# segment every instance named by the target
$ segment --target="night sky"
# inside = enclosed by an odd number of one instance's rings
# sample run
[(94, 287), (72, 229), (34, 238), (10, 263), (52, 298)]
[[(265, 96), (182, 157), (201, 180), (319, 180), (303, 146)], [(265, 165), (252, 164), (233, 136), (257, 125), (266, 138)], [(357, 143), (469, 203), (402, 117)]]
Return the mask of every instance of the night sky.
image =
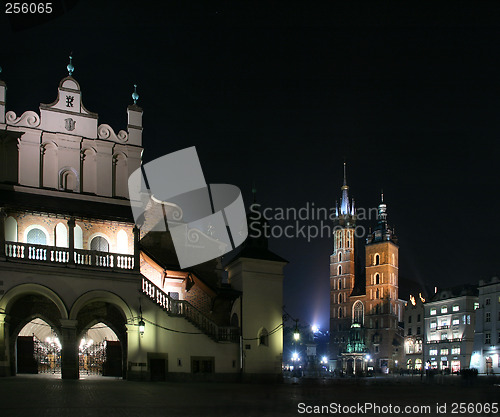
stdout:
[[(499, 177), (498, 173), (500, 93), (500, 4), (486, 2), (448, 3), (449, 9), (429, 3), (414, 8), (405, 2), (342, 3), (314, 4), (299, 2), (125, 2), (65, 1), (60, 15), (41, 23), (26, 19), (8, 19), (2, 10), (0, 17), (0, 76), (8, 85), (7, 109), (18, 113), (38, 109), (39, 103), (51, 103), (56, 97), (58, 83), (67, 73), (68, 54), (73, 51), (74, 77), (81, 85), (85, 108), (99, 114), (99, 123), (109, 123), (116, 131), (126, 128), (126, 106), (132, 102), (133, 83), (138, 83), (139, 104), (144, 110), (144, 162), (195, 144), (208, 183), (233, 183), (241, 188), (249, 205), (253, 181), (256, 185), (258, 202), (265, 208), (317, 206), (332, 208), (340, 197), (343, 160), (347, 161), (349, 189), (359, 208), (376, 207), (383, 187), (390, 223), (395, 226), (400, 244), (400, 277), (439, 287), (479, 281), (499, 273)], [(329, 257), (334, 244), (327, 236), (315, 239), (270, 239), (270, 249), (290, 261), (285, 270), (284, 290), (286, 310), (304, 322), (328, 326), (329, 294)], [(284, 226), (295, 222), (270, 221), (271, 225)]]

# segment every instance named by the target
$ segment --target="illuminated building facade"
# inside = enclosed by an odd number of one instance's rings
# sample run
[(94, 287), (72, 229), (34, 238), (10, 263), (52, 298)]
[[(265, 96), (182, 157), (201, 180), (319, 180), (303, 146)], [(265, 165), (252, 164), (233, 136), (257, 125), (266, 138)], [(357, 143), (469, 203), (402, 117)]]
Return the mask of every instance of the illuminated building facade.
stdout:
[(135, 225), (128, 197), (128, 177), (142, 164), (142, 110), (136, 103), (139, 95), (133, 93), (134, 104), (127, 107), (128, 122), (126, 129), (116, 132), (108, 124), (98, 124), (98, 115), (84, 108), (80, 86), (72, 75), (74, 68), (70, 62), (68, 76), (61, 80), (54, 103), (40, 105), (39, 112), (27, 111), (19, 116), (12, 111), (6, 112), (6, 84), (0, 80), (0, 376), (12, 376), (19, 372), (61, 372), (62, 378), (77, 379), (82, 373), (121, 376), (130, 379), (201, 379), (276, 378), (281, 374), (282, 340), (282, 288), (284, 260), (271, 253), (265, 244), (249, 241), (225, 267), (229, 281), (224, 283), (221, 259), (214, 260), (186, 270), (180, 270), (170, 235), (166, 233), (143, 234)]
[(410, 299), (404, 308), (404, 336), (405, 361), (406, 369), (410, 371), (421, 371), (424, 367), (425, 324), (424, 316), (425, 312), (424, 305), (425, 300), (420, 293), (417, 297), (410, 295)]
[(355, 246), (356, 228), (356, 213), (353, 201), (349, 197), (344, 163), (344, 182), (342, 188), (341, 204), (337, 211), (337, 220), (334, 231), (334, 248), (330, 260), (330, 356), (334, 368), (350, 373), (369, 368), (379, 371), (388, 372), (399, 367), (403, 358), (403, 338), (401, 324), (403, 316), (403, 301), (399, 300), (398, 287), (398, 259), (399, 249), (396, 236), (387, 222), (387, 206), (382, 199), (377, 211), (377, 223), (366, 239), (364, 272), (356, 268)]
[(425, 334), (424, 361), (426, 369), (434, 369), (442, 371), (455, 373), (465, 368), (469, 368), (474, 341), (475, 311), (478, 302), (477, 287), (468, 285), (438, 291), (429, 301), (424, 304), (425, 313)]
[(471, 361), (471, 367), (477, 368), (480, 373), (491, 374), (498, 374), (500, 371), (500, 278), (494, 277), (488, 281), (480, 280), (478, 290), (478, 303), (475, 311), (476, 317), (476, 322), (474, 342), (474, 350)]

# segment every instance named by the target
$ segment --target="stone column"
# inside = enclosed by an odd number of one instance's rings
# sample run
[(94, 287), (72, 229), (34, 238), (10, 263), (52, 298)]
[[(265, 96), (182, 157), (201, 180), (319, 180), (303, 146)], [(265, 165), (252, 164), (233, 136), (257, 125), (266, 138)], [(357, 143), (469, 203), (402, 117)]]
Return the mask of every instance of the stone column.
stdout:
[(69, 264), (73, 266), (74, 266), (75, 262), (74, 247), (74, 229), (76, 224), (75, 219), (74, 217), (70, 217), (70, 218), (67, 222), (68, 227), (69, 231)]
[(7, 216), (3, 207), (0, 207), (0, 260), (5, 260), (5, 219)]
[(62, 338), (61, 343), (62, 347), (61, 370), (63, 379), (79, 379), (79, 362), (78, 349), (79, 347), (77, 339), (77, 320), (69, 320), (61, 319), (62, 333)]
[(134, 270), (140, 270), (140, 249), (139, 245), (140, 239), (140, 229), (135, 225), (133, 229), (134, 239)]
[(7, 314), (0, 312), (0, 377), (11, 376), (10, 364), (9, 343), (9, 322), (8, 324), (9, 318)]

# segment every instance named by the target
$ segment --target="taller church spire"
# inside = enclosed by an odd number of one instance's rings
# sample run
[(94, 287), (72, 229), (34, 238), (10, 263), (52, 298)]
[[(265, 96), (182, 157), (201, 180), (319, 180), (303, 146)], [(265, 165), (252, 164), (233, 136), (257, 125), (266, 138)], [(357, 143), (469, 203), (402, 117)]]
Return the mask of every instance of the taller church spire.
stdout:
[(346, 166), (346, 162), (344, 162), (344, 174), (343, 185), (341, 188), (342, 193), (340, 207), (340, 212), (337, 210), (336, 214), (340, 221), (346, 225), (354, 224), (355, 218), (354, 201), (349, 199), (349, 187), (347, 184)]

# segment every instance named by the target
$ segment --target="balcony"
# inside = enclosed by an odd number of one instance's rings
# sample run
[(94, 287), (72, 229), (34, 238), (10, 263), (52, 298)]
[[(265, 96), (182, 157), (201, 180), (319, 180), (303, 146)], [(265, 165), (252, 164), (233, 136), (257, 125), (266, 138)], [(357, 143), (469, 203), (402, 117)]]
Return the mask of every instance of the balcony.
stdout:
[(5, 242), (5, 255), (7, 259), (32, 263), (52, 265), (75, 265), (75, 267), (108, 269), (113, 270), (134, 270), (135, 266), (134, 255), (120, 254), (87, 250), (32, 244), (13, 242)]
[(428, 344), (444, 343), (457, 342), (461, 342), (462, 340), (462, 338), (457, 338), (453, 339), (446, 339), (432, 340), (425, 342)]

